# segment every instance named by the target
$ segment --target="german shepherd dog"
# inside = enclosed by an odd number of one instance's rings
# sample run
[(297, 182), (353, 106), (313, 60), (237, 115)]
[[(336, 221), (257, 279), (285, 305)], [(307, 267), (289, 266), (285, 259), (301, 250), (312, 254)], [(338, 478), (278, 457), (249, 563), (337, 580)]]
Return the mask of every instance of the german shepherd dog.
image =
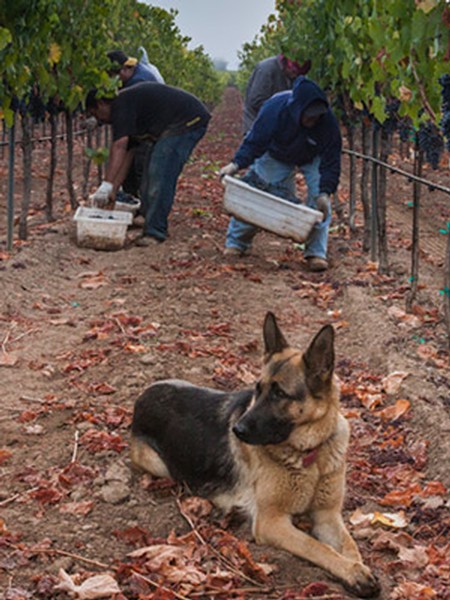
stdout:
[[(331, 325), (323, 326), (304, 353), (289, 346), (273, 314), (266, 314), (263, 330), (265, 349), (262, 372), (255, 388), (231, 393), (196, 386), (181, 380), (167, 380), (154, 383), (136, 401), (132, 425), (131, 457), (134, 464), (159, 477), (169, 477), (188, 486), (191, 492), (208, 498), (227, 513), (233, 506), (243, 509), (251, 516), (253, 536), (258, 543), (273, 545), (321, 567), (340, 580), (347, 589), (359, 597), (368, 598), (378, 594), (379, 586), (376, 578), (364, 564), (356, 544), (345, 527), (341, 513), (344, 500), (346, 453), (349, 437), (349, 426), (339, 409), (340, 392), (334, 372), (334, 331)], [(298, 514), (308, 515), (312, 523), (312, 536), (294, 526), (292, 516)]]

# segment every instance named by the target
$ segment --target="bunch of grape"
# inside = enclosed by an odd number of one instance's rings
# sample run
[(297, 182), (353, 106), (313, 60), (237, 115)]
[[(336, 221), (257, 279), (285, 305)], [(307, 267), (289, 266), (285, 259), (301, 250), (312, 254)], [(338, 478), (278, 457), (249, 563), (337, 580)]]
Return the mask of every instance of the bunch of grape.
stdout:
[(417, 139), (420, 150), (424, 151), (425, 158), (431, 165), (433, 169), (438, 169), (440, 158), (444, 148), (444, 143), (439, 128), (431, 121), (429, 121), (420, 125), (417, 135)]
[(399, 117), (398, 112), (400, 105), (400, 101), (397, 99), (391, 99), (385, 106), (385, 112), (387, 115), (387, 119), (383, 123), (383, 128), (387, 133), (392, 134), (396, 131), (399, 123)]
[(450, 149), (450, 74), (445, 74), (440, 77), (438, 81), (442, 88), (441, 92), (442, 102), (442, 112), (443, 116), (440, 125), (444, 136), (446, 140), (446, 146), (449, 151)]

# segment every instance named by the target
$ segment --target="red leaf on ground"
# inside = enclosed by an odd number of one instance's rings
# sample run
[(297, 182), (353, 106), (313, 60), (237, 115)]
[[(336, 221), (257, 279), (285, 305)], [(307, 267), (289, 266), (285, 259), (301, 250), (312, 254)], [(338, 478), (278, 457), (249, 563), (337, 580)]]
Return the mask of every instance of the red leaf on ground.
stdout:
[(7, 461), (13, 454), (12, 452), (8, 450), (0, 449), (0, 465), (1, 465)]
[(65, 487), (71, 487), (80, 483), (92, 481), (97, 475), (96, 471), (90, 467), (85, 466), (78, 462), (74, 462), (66, 466), (63, 470), (58, 477), (59, 482)]
[(92, 511), (94, 505), (94, 501), (81, 501), (79, 502), (72, 502), (61, 505), (59, 509), (61, 513), (71, 514), (84, 516), (88, 514)]
[(120, 435), (114, 434), (110, 434), (104, 431), (88, 430), (80, 439), (80, 445), (84, 446), (89, 452), (94, 453), (100, 452), (106, 450), (111, 450), (118, 453), (122, 452), (127, 447), (127, 443), (122, 439)]
[(441, 482), (437, 481), (432, 481), (427, 483), (420, 494), (422, 497), (426, 497), (438, 495), (445, 495), (447, 491), (446, 487)]
[(29, 411), (23, 411), (18, 418), (18, 422), (24, 423), (33, 421), (37, 418), (39, 413), (37, 412), (31, 411), (27, 410)]
[(113, 531), (114, 536), (118, 539), (122, 540), (128, 544), (142, 547), (143, 546), (147, 546), (151, 544), (156, 542), (155, 538), (150, 534), (150, 532), (138, 526), (134, 526), (123, 530), (117, 530)]
[(388, 506), (398, 506), (409, 507), (412, 503), (415, 495), (420, 494), (421, 490), (421, 485), (415, 484), (406, 489), (400, 490), (395, 490), (387, 494), (379, 501), (381, 505)]
[(56, 504), (60, 501), (63, 496), (61, 492), (54, 488), (49, 487), (47, 488), (41, 488), (35, 491), (29, 493), (30, 497), (31, 497), (39, 502), (44, 505), (47, 504)]
[(96, 384), (92, 386), (91, 387), (94, 392), (106, 395), (114, 394), (117, 390), (112, 386), (104, 382), (98, 384)]

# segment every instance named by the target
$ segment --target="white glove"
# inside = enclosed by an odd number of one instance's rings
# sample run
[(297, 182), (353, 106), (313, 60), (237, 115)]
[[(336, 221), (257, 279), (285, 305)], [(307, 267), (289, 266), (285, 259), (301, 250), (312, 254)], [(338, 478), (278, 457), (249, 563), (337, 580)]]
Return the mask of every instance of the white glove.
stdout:
[(329, 214), (330, 214), (331, 210), (331, 202), (330, 197), (328, 194), (324, 193), (320, 193), (316, 200), (316, 207), (318, 211), (322, 212), (324, 216), (323, 218), (326, 219)]
[(98, 123), (96, 118), (92, 116), (92, 117), (85, 118), (81, 123), (81, 128), (90, 131), (94, 130), (97, 127)]
[(95, 193), (90, 196), (89, 199), (92, 206), (101, 207), (99, 208), (106, 206), (110, 201), (110, 197), (113, 191), (113, 184), (107, 181), (102, 181), (101, 185), (98, 188)]
[(219, 175), (221, 179), (222, 178), (226, 175), (232, 176), (238, 172), (239, 168), (237, 164), (233, 162), (231, 162), (219, 171)]

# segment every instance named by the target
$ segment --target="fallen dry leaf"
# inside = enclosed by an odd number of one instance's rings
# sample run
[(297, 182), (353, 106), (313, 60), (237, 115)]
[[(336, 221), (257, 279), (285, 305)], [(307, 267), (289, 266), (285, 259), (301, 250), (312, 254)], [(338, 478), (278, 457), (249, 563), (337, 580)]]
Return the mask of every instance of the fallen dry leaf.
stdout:
[(437, 595), (435, 591), (432, 587), (409, 581), (402, 583), (391, 592), (390, 600), (425, 600), (437, 598)]
[(403, 322), (410, 326), (410, 327), (415, 328), (419, 327), (422, 323), (419, 317), (409, 313), (407, 313), (402, 309), (395, 305), (390, 307), (389, 307), (387, 311), (390, 317)]
[(376, 511), (369, 513), (365, 513), (359, 508), (352, 513), (349, 520), (352, 525), (357, 526), (362, 526), (373, 525), (378, 523), (393, 528), (405, 528), (408, 524), (404, 511), (400, 511), (397, 513), (383, 513)]
[(18, 359), (18, 355), (12, 352), (8, 353), (3, 350), (0, 353), (0, 366), (11, 367), (13, 366), (17, 363)]
[(98, 277), (84, 280), (80, 282), (79, 287), (90, 290), (95, 290), (103, 286), (107, 285), (107, 282), (102, 275)]
[(398, 490), (394, 490), (385, 495), (379, 502), (383, 505), (388, 506), (398, 506), (409, 507), (412, 503), (415, 495), (419, 494), (421, 490), (420, 484), (412, 484), (406, 489)]
[(400, 511), (397, 513), (382, 513), (375, 511), (372, 516), (371, 520), (371, 524), (379, 523), (386, 526), (394, 528), (405, 528), (408, 524), (404, 511)]
[(185, 514), (195, 522), (200, 518), (210, 515), (213, 507), (210, 501), (200, 497), (196, 496), (191, 496), (193, 497), (188, 497), (180, 501), (180, 506), (183, 513)]
[(395, 404), (375, 413), (376, 415), (381, 417), (384, 421), (394, 421), (403, 415), (409, 410), (410, 406), (410, 402), (405, 399), (399, 399)]
[(81, 501), (79, 502), (71, 502), (61, 505), (59, 510), (62, 513), (85, 516), (91, 512), (94, 505), (93, 501)]
[(409, 374), (409, 373), (401, 371), (397, 371), (390, 374), (383, 379), (381, 383), (382, 383), (383, 388), (387, 394), (393, 395), (398, 393), (403, 381)]
[(61, 581), (60, 583), (55, 586), (55, 589), (68, 592), (75, 595), (79, 600), (94, 600), (98, 598), (106, 598), (121, 592), (116, 580), (110, 574), (103, 574), (94, 576), (87, 579), (80, 585), (76, 585), (71, 577), (62, 569), (60, 569), (58, 575)]
[(379, 393), (367, 393), (363, 392), (357, 395), (362, 405), (369, 410), (372, 410), (383, 403), (383, 396)]
[(429, 560), (427, 549), (425, 546), (416, 545), (412, 548), (405, 548), (401, 547), (399, 550), (398, 555), (402, 562), (410, 563), (415, 569), (420, 568), (424, 568), (428, 564)]
[(13, 454), (11, 451), (3, 449), (0, 449), (0, 465), (1, 465), (9, 459)]

